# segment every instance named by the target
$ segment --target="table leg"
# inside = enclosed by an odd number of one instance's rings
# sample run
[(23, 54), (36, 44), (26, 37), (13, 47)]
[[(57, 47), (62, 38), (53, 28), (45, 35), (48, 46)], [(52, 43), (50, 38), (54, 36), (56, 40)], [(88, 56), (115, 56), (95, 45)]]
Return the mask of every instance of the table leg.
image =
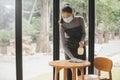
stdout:
[(76, 68), (71, 68), (72, 74), (72, 80), (76, 80)]
[(59, 72), (62, 68), (55, 67), (55, 80), (58, 80), (58, 74)]
[(67, 80), (67, 70), (68, 69), (64, 68), (64, 80)]
[(84, 68), (80, 68), (81, 74), (81, 79), (84, 80)]

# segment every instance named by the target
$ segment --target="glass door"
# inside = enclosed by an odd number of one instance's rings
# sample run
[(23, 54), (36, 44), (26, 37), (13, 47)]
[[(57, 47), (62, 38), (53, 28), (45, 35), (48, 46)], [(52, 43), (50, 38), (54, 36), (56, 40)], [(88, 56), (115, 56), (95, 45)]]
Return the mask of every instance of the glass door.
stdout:
[[(88, 38), (89, 32), (88, 33), (89, 29), (88, 25), (89, 27), (88, 22), (89, 24), (88, 20), (89, 22), (88, 17), (88, 0), (60, 0), (60, 18), (61, 16), (61, 10), (64, 6), (68, 5), (73, 8), (74, 14), (76, 16), (80, 16), (84, 18), (85, 24), (85, 29), (86, 35), (85, 39), (86, 49), (86, 56), (87, 54), (86, 58), (88, 59)], [(61, 60), (65, 60), (65, 55), (64, 50), (61, 42), (60, 44), (60, 58)], [(60, 76), (60, 80), (64, 79), (63, 78), (63, 71), (61, 71)], [(87, 70), (86, 70), (87, 72), (89, 71)]]
[(22, 20), (22, 35), (23, 35), (22, 39), (23, 55), (23, 79), (26, 80), (52, 80), (53, 70), (53, 68), (48, 65), (48, 62), (53, 60), (53, 0), (23, 0), (23, 2), (22, 7), (23, 5), (22, 12), (23, 13)]
[[(96, 21), (95, 26), (96, 24), (95, 31), (95, 56), (103, 56), (108, 58), (112, 60), (113, 62), (112, 76), (113, 80), (120, 80), (119, 74), (118, 74), (120, 71), (120, 8), (118, 6), (120, 5), (120, 1), (118, 0), (113, 0), (115, 1), (109, 0), (96, 0)], [(107, 74), (103, 72), (103, 76), (107, 76), (108, 78), (108, 75)], [(96, 74), (96, 71), (95, 72)]]
[[(80, 16), (84, 18), (85, 24), (86, 37), (85, 40), (86, 44), (87, 58), (88, 56), (88, 32), (89, 34), (88, 29), (89, 29), (88, 24), (88, 0), (84, 0), (78, 1), (80, 0), (73, 0), (75, 1), (71, 0), (60, 0), (60, 11), (62, 8), (63, 7), (67, 4), (71, 6), (72, 7), (74, 11), (74, 15), (76, 16)], [(62, 47), (62, 46), (61, 44), (60, 51), (60, 59), (65, 59), (64, 51)]]

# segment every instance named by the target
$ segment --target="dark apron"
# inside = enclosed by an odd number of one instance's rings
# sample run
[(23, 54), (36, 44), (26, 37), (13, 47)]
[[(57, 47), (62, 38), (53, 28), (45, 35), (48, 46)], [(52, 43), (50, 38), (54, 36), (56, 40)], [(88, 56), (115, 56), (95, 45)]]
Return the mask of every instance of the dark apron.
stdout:
[[(70, 51), (74, 57), (85, 60), (86, 58), (86, 50), (84, 45), (83, 49), (84, 47), (84, 54), (82, 55), (78, 55), (77, 50), (79, 46), (79, 41), (80, 43), (82, 36), (82, 32), (81, 34), (82, 31), (81, 26), (77, 26), (79, 27), (75, 27), (70, 29), (65, 29), (65, 33), (66, 33), (68, 37), (65, 37), (65, 42), (66, 46)], [(70, 69), (68, 69), (68, 80), (72, 80), (72, 74)], [(66, 60), (70, 59), (65, 53), (65, 59), (68, 59)], [(80, 71), (78, 69), (78, 75), (80, 75)]]
[[(71, 52), (74, 57), (85, 60), (86, 58), (86, 50), (84, 45), (84, 54), (82, 55), (78, 55), (77, 50), (79, 46), (79, 41), (80, 43), (82, 36), (82, 32), (81, 34), (82, 31), (81, 26), (77, 26), (79, 27), (75, 27), (70, 29), (65, 29), (65, 31), (68, 37), (65, 38), (65, 42), (66, 46)], [(68, 59), (70, 58), (66, 55), (65, 54), (67, 60)]]

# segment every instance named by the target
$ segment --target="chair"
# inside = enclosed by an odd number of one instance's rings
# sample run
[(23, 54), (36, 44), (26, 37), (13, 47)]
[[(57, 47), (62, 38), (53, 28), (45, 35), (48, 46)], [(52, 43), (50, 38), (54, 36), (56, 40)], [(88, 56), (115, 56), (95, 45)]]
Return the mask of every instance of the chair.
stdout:
[[(93, 74), (89, 75), (85, 75), (85, 80), (112, 80), (112, 71), (111, 73), (112, 65), (112, 61), (110, 59), (102, 57), (96, 57), (94, 60), (94, 65), (95, 67), (98, 71), (98, 75), (91, 75)], [(109, 79), (106, 78), (101, 76), (101, 71), (104, 71), (109, 73)], [(79, 76), (79, 80), (81, 80), (81, 76)]]

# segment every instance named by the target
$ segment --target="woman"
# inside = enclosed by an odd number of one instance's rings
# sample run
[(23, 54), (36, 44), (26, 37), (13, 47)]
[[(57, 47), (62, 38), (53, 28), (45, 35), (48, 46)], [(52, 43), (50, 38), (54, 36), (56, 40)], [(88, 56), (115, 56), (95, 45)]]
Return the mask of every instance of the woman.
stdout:
[[(85, 35), (85, 25), (83, 17), (78, 17), (74, 16), (74, 12), (72, 8), (68, 5), (67, 5), (63, 7), (61, 13), (62, 11), (61, 15), (61, 19), (59, 23), (60, 25), (60, 35), (63, 48), (65, 52), (65, 59), (74, 59), (76, 58), (85, 60), (86, 56), (85, 45), (84, 47)], [(82, 55), (78, 55), (77, 51), (78, 47), (83, 47), (84, 49), (84, 54)], [(68, 80), (72, 80), (71, 76), (72, 78), (71, 70), (68, 70)], [(80, 71), (78, 69), (78, 75), (80, 75)]]

